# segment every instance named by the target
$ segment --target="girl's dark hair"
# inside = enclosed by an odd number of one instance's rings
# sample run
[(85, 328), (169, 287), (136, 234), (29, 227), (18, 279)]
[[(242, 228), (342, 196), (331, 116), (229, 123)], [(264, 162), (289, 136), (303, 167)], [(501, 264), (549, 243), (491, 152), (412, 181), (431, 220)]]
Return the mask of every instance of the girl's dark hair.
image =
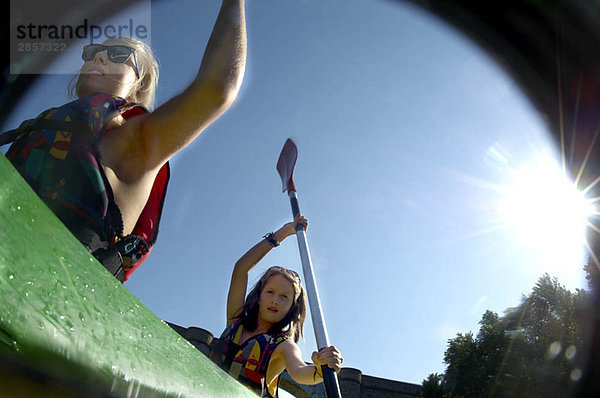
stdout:
[(254, 286), (246, 298), (244, 305), (241, 310), (241, 314), (237, 318), (241, 320), (243, 325), (246, 330), (252, 331), (256, 330), (259, 311), (259, 300), (262, 291), (270, 277), (277, 275), (283, 275), (293, 285), (294, 291), (294, 300), (290, 309), (284, 318), (280, 321), (272, 326), (268, 331), (269, 334), (293, 339), (295, 343), (303, 336), (303, 327), (306, 316), (306, 309), (305, 292), (301, 284), (299, 275), (294, 271), (281, 267), (276, 266), (268, 269)]

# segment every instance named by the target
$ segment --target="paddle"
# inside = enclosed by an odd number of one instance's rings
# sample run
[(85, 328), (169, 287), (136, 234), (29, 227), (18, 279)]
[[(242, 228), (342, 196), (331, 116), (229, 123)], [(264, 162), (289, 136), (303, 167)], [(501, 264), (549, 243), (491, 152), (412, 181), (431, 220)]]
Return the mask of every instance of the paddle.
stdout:
[[(302, 225), (298, 224), (296, 228), (296, 232), (309, 304), (314, 329), (317, 343), (319, 350), (329, 346), (329, 342), (315, 279), (307, 241), (305, 232)], [(285, 143), (277, 163), (277, 170), (282, 180), (283, 188), (284, 193), (287, 189), (294, 217), (300, 213), (296, 189), (293, 179), (293, 173), (297, 158), (298, 153), (296, 145), (292, 140), (288, 138)], [(321, 366), (327, 398), (336, 398), (341, 396), (337, 375), (332, 369), (327, 366)]]

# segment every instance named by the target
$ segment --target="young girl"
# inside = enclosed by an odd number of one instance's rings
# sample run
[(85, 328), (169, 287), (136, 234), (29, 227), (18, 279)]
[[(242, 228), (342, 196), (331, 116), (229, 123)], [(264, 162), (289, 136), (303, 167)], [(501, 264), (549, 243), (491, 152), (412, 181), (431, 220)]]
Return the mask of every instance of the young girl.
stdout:
[(249, 271), (273, 248), (286, 238), (295, 234), (295, 228), (298, 223), (307, 228), (307, 220), (299, 214), (292, 222), (286, 224), (274, 233), (267, 234), (262, 241), (255, 245), (236, 262), (233, 272), (227, 302), (227, 327), (213, 349), (210, 357), (231, 375), (263, 397), (277, 397), (279, 376), (285, 369), (295, 381), (301, 384), (316, 384), (322, 381), (321, 365), (328, 366), (336, 371), (340, 370), (343, 359), (339, 351), (333, 345), (312, 354), (313, 364), (307, 364), (302, 359), (300, 350), (296, 343), (303, 334), (303, 326), (306, 314), (305, 294), (299, 275), (294, 271), (278, 266), (268, 268), (246, 298), (246, 290)]

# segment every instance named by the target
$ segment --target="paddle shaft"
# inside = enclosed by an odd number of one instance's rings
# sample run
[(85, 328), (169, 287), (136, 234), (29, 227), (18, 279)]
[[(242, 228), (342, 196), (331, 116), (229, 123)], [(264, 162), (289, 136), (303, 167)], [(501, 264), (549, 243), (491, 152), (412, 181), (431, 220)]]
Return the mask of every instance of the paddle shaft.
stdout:
[[(319, 350), (329, 346), (329, 342), (316, 283), (309, 250), (305, 232), (301, 224), (297, 224), (296, 233), (300, 254), (307, 293), (311, 316), (317, 344)], [(327, 366), (321, 366), (327, 398), (337, 398), (341, 396), (337, 375), (332, 369)], [(300, 212), (297, 195), (296, 191), (290, 191), (289, 196), (294, 217)]]

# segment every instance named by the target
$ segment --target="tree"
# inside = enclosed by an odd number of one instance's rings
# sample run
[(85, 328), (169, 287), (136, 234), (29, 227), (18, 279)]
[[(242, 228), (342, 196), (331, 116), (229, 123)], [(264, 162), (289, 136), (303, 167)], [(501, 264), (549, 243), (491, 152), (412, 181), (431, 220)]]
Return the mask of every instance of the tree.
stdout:
[(445, 386), (452, 396), (463, 397), (478, 397), (488, 395), (491, 390), (502, 361), (503, 355), (508, 344), (508, 339), (497, 314), (491, 311), (486, 311), (480, 322), (480, 331), (475, 339), (471, 333), (464, 334), (458, 333), (456, 337), (449, 340), (447, 349), (444, 356), (444, 362), (448, 365), (444, 376)]
[(507, 310), (503, 320), (507, 333), (512, 336), (511, 344), (505, 354), (505, 363), (501, 372), (511, 378), (511, 383), (503, 383), (502, 392), (516, 396), (567, 396), (577, 380), (577, 371), (580, 367), (577, 352), (584, 352), (585, 342), (582, 321), (577, 315), (588, 300), (589, 294), (582, 289), (573, 294), (558, 283), (557, 279), (545, 274), (538, 281), (529, 296), (523, 298), (519, 307)]
[(528, 296), (523, 296), (519, 306), (507, 309), (502, 317), (491, 311), (486, 311), (479, 322), (480, 328), (476, 337), (471, 333), (458, 333), (455, 338), (449, 340), (444, 358), (447, 368), (443, 375), (432, 374), (423, 383), (423, 397), (436, 397), (528, 397), (568, 396), (579, 380), (585, 359), (583, 354), (589, 344), (589, 327), (591, 295), (581, 288), (572, 293), (559, 283), (557, 279), (545, 274), (537, 282)]
[(443, 385), (444, 383), (443, 376), (437, 373), (433, 373), (428, 376), (428, 378), (424, 380), (423, 379), (421, 393), (420, 397), (425, 398), (447, 398)]
[(448, 365), (444, 377), (448, 389), (454, 394), (464, 397), (472, 397), (477, 396), (480, 388), (479, 384), (480, 380), (478, 373), (477, 375), (478, 359), (477, 344), (471, 332), (464, 334), (458, 333), (456, 337), (448, 341), (448, 348), (444, 355), (444, 362)]

